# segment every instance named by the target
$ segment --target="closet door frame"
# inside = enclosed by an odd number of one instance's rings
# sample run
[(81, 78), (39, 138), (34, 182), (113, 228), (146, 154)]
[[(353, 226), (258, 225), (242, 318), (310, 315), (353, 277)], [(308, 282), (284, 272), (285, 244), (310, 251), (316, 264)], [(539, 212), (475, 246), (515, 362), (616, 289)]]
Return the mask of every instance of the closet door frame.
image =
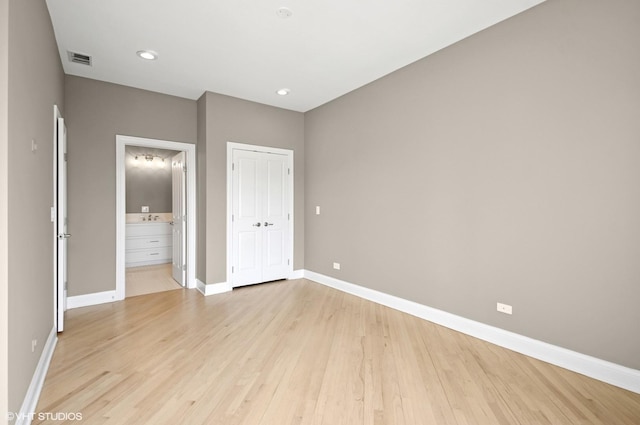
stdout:
[(287, 250), (287, 257), (289, 258), (288, 271), (289, 276), (293, 274), (293, 270), (294, 258), (293, 259), (294, 248), (293, 244), (294, 238), (294, 183), (293, 150), (232, 142), (227, 142), (227, 223), (226, 274), (226, 283), (230, 288), (234, 287), (233, 276), (233, 168), (233, 154), (234, 150), (241, 150), (268, 153), (273, 153), (287, 156), (290, 170), (287, 176), (288, 180), (288, 194), (287, 192), (289, 210)]

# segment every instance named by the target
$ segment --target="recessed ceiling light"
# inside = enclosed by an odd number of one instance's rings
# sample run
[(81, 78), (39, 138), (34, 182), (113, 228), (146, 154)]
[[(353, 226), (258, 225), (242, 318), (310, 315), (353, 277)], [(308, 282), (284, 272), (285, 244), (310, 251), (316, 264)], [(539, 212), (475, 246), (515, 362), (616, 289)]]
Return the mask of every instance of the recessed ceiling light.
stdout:
[(158, 55), (158, 53), (154, 51), (148, 50), (141, 50), (137, 52), (137, 55), (141, 58), (147, 60), (153, 60), (157, 59)]
[(290, 93), (290, 89), (287, 88), (283, 88), (278, 90), (277, 89), (276, 93), (281, 96), (285, 96), (289, 94)]
[(293, 13), (289, 8), (285, 7), (279, 7), (281, 8), (277, 9), (276, 14), (281, 18), (285, 19), (291, 17)]

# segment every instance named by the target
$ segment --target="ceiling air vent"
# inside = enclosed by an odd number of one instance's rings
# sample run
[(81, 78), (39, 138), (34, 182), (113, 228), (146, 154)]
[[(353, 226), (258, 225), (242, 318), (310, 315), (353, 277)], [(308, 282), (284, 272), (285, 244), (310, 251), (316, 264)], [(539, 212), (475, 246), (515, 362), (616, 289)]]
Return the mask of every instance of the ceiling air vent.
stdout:
[(87, 55), (75, 52), (68, 51), (68, 57), (70, 62), (91, 66), (92, 64), (92, 57)]

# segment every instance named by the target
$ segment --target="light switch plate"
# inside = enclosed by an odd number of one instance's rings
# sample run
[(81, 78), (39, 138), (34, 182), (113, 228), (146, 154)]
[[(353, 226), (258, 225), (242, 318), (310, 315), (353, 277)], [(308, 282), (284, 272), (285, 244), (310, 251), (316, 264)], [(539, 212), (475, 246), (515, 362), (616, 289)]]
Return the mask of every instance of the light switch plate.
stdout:
[(510, 315), (512, 314), (512, 306), (510, 305), (505, 304), (497, 302), (497, 311), (503, 313)]
[(141, 208), (141, 212), (144, 213), (148, 213), (149, 211), (149, 206), (142, 206)]

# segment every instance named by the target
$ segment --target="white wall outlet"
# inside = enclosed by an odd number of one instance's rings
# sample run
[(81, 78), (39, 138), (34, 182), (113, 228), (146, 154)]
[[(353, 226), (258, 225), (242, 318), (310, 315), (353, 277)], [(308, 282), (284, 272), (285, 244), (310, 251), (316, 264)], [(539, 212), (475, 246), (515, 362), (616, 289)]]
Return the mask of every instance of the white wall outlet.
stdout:
[(316, 215), (320, 215), (320, 206), (316, 206)]
[(333, 265), (333, 269), (338, 270), (340, 270), (341, 266), (340, 263), (334, 262)]
[(142, 206), (141, 208), (141, 212), (144, 213), (149, 213), (149, 206)]
[(35, 350), (37, 345), (37, 339), (33, 339), (32, 341), (31, 348), (32, 353), (36, 351)]
[(507, 314), (512, 315), (512, 306), (498, 302), (497, 305), (497, 311), (503, 313)]

